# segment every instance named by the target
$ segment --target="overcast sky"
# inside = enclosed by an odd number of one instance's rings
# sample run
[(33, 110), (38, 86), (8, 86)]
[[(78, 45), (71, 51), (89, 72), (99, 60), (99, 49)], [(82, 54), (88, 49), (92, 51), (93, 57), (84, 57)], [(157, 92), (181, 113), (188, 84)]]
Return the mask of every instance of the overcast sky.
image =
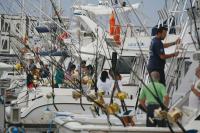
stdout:
[[(142, 2), (143, 3), (141, 7), (140, 7), (142, 12), (145, 14), (149, 21), (149, 24), (147, 25), (152, 26), (156, 24), (158, 19), (157, 10), (158, 10), (164, 7), (165, 0), (128, 0), (132, 3)], [(29, 12), (29, 14), (39, 14), (38, 10), (35, 8), (34, 7), (35, 5), (38, 9), (39, 8), (42, 6), (44, 10), (50, 11), (50, 0), (25, 0), (26, 12)], [(23, 0), (0, 0), (0, 13), (5, 13), (5, 10), (9, 13), (15, 14), (20, 12), (20, 10), (19, 6), (16, 2), (16, 1), (20, 1), (21, 2)], [(61, 0), (61, 6), (63, 10), (64, 8), (64, 15), (65, 15), (69, 16), (71, 13), (70, 7), (71, 7), (75, 0)], [(88, 3), (97, 4), (98, 2), (98, 0), (79, 0), (82, 1), (84, 3)], [(41, 5), (40, 3), (41, 1), (42, 3)], [(34, 4), (34, 6), (32, 5), (30, 4)], [(54, 0), (56, 1), (58, 0)]]

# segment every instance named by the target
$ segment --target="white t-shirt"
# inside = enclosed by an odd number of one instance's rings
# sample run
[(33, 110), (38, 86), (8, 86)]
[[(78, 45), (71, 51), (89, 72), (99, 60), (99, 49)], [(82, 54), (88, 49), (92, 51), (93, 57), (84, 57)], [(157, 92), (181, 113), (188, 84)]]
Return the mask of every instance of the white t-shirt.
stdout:
[(104, 90), (106, 95), (110, 94), (112, 87), (112, 81), (110, 79), (106, 79), (106, 81), (105, 82), (101, 82), (103, 81), (99, 78), (97, 82), (97, 88), (100, 89)]

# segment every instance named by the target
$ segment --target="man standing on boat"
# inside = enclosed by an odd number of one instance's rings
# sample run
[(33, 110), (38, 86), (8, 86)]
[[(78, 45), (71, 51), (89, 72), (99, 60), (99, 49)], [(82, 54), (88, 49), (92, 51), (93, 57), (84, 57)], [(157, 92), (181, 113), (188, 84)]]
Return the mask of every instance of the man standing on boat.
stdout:
[(167, 34), (167, 30), (169, 30), (165, 27), (159, 27), (157, 30), (156, 36), (152, 39), (150, 47), (150, 55), (148, 64), (147, 68), (150, 74), (152, 71), (156, 71), (159, 72), (160, 76), (160, 83), (161, 83), (166, 86), (165, 81), (165, 75), (164, 70), (166, 61), (165, 60), (170, 58), (178, 56), (179, 52), (177, 52), (170, 54), (165, 54), (164, 48), (168, 48), (169, 47), (180, 43), (180, 38), (178, 38), (175, 42), (169, 43), (163, 43), (162, 40), (164, 40)]
[[(139, 103), (145, 111), (146, 113), (147, 111), (147, 116), (146, 123), (147, 127), (156, 127), (154, 126), (165, 127), (166, 125), (166, 124), (165, 120), (159, 120), (154, 118), (154, 113), (155, 109), (161, 108), (158, 102), (154, 97), (152, 94), (152, 93), (157, 96), (160, 100), (162, 102), (167, 106), (169, 102), (169, 98), (167, 93), (166, 88), (163, 84), (159, 83), (160, 79), (160, 75), (159, 72), (154, 71), (151, 73), (152, 81), (146, 86), (149, 88), (143, 87), (139, 97)], [(155, 89), (154, 87), (155, 85)]]

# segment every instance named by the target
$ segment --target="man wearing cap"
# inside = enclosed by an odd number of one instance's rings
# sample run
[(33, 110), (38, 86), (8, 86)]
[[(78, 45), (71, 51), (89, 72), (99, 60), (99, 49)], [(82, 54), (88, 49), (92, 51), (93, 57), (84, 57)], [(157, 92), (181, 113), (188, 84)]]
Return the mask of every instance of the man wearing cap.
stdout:
[(169, 43), (165, 43), (163, 44), (162, 40), (164, 40), (167, 34), (167, 28), (165, 27), (161, 27), (157, 29), (157, 31), (156, 36), (152, 39), (150, 47), (149, 60), (147, 68), (150, 74), (152, 71), (156, 71), (159, 72), (160, 76), (160, 83), (161, 83), (166, 86), (165, 81), (165, 75), (164, 70), (166, 61), (165, 60), (170, 58), (178, 56), (179, 52), (177, 52), (170, 54), (165, 54), (164, 48), (168, 48), (169, 47), (180, 43), (180, 38), (178, 38), (175, 42)]

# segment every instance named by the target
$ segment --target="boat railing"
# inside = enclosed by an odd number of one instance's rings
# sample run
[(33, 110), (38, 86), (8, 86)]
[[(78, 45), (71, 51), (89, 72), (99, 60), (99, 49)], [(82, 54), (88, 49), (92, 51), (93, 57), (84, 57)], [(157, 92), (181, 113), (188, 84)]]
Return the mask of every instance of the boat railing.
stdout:
[[(160, 25), (164, 25), (164, 22), (168, 27), (168, 29), (174, 28), (176, 32), (176, 34), (180, 34), (181, 39), (182, 37), (185, 33), (185, 27), (188, 27), (185, 25), (188, 25), (188, 13), (187, 15), (188, 2), (189, 0), (182, 1), (180, 0), (176, 0), (178, 1), (173, 1), (172, 6), (171, 4), (171, 9), (168, 10), (168, 12), (165, 8), (158, 11), (159, 19), (158, 26)], [(196, 0), (193, 0), (192, 3), (193, 7), (196, 1)], [(171, 30), (168, 30), (168, 35), (170, 31)]]
[[(187, 49), (189, 45), (188, 44), (184, 44), (184, 50), (182, 54), (181, 53), (181, 57), (183, 57), (180, 65), (177, 65), (177, 61), (174, 57), (170, 62), (170, 64), (166, 74), (167, 75), (167, 79), (166, 77), (168, 91), (169, 91), (175, 87), (178, 88), (178, 87), (181, 82), (180, 81), (177, 85), (175, 82), (175, 80), (181, 78), (179, 77), (180, 73), (180, 69), (183, 67), (184, 59), (186, 55)], [(175, 26), (180, 29), (181, 29), (178, 34), (182, 40), (185, 35), (189, 25), (189, 20), (190, 22), (187, 12), (185, 12), (186, 8), (187, 0), (182, 3), (182, 7), (180, 3), (181, 1), (179, 0), (178, 3), (175, 2), (170, 12), (172, 12), (172, 14), (171, 15), (180, 17), (179, 20)], [(194, 5), (196, 1), (197, 0), (193, 0), (191, 4), (194, 6)], [(174, 75), (172, 72), (178, 73)], [(179, 13), (178, 10), (181, 10)], [(172, 28), (172, 25), (168, 25), (171, 26)], [(169, 76), (172, 75), (174, 76)], [(175, 50), (177, 50), (176, 48)]]

